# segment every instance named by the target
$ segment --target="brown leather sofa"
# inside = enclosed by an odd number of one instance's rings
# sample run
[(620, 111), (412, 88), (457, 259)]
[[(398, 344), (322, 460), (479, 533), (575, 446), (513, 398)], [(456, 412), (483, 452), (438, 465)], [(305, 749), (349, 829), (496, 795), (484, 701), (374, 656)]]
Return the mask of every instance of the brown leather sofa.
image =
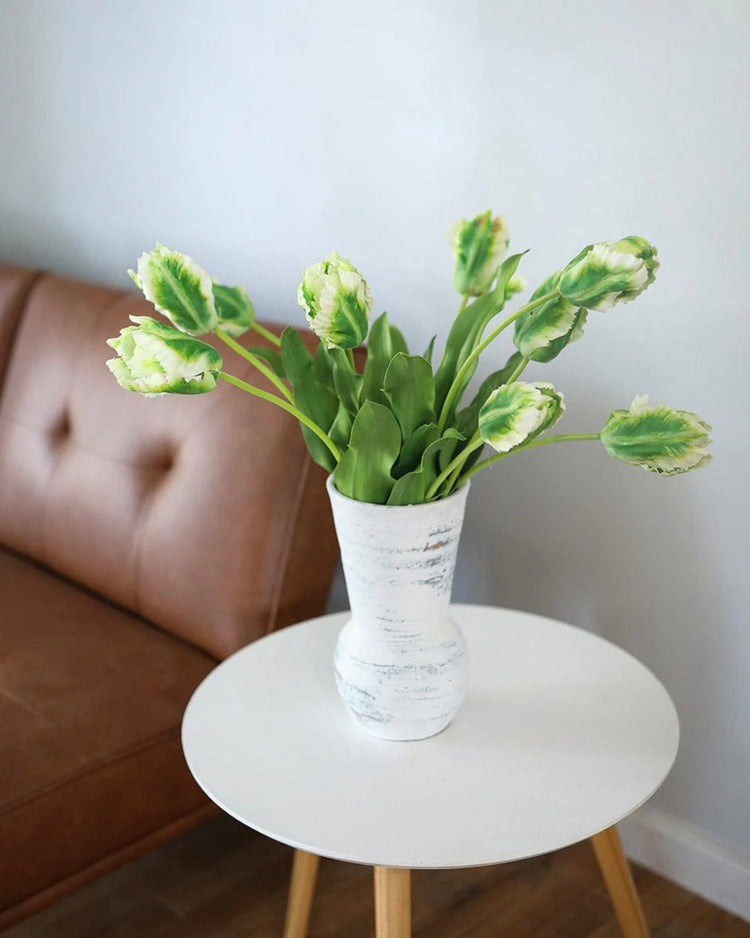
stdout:
[[(205, 396), (146, 398), (120, 390), (103, 364), (111, 354), (103, 342), (128, 323), (128, 316), (154, 313), (136, 294), (0, 265), (0, 931), (91, 878), (201, 821), (215, 810), (193, 782), (182, 758), (179, 734), (182, 712), (194, 688), (221, 658), (273, 629), (323, 612), (338, 552), (321, 471), (310, 462), (296, 422), (281, 411), (225, 385)], [(230, 370), (247, 379), (250, 367), (237, 359)]]

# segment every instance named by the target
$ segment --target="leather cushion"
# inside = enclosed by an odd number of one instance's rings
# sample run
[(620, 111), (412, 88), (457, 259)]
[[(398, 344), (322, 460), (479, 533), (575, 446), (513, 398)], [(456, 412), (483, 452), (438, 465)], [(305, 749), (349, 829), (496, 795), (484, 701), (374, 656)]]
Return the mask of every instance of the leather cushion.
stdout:
[[(296, 512), (307, 510), (300, 497), (313, 498), (322, 563), (314, 572), (320, 586), (306, 615), (318, 614), (330, 581), (336, 548), (321, 474), (314, 490), (308, 480), (309, 462), (297, 422), (283, 411), (225, 384), (207, 395), (148, 398), (119, 389), (103, 362), (113, 354), (104, 341), (129, 324), (128, 315), (154, 315), (153, 308), (138, 295), (58, 277), (42, 277), (32, 289), (17, 335), (0, 404), (0, 543), (38, 561), (221, 658), (271, 629), (284, 592), (299, 596), (288, 561), (294, 552)], [(222, 346), (226, 370), (249, 379), (250, 366)]]
[(0, 751), (5, 754), (0, 779), (0, 870), (13, 871), (13, 876), (0, 876), (0, 909), (16, 904), (33, 893), (158, 828), (204, 805), (206, 800), (193, 781), (181, 755), (179, 737), (182, 714), (192, 692), (214, 665), (213, 659), (22, 558), (0, 550), (0, 595), (3, 599), (0, 639)]
[(23, 307), (23, 303), (33, 283), (41, 275), (36, 271), (0, 264), (0, 389), (2, 385), (6, 364)]

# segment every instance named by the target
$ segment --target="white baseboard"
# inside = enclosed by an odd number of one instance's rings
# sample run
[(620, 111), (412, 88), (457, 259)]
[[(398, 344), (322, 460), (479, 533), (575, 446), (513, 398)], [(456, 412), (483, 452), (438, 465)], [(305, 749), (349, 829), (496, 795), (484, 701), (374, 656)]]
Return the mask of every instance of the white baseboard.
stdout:
[(671, 880), (745, 920), (750, 921), (750, 857), (728, 847), (701, 829), (657, 808), (646, 806), (618, 825), (625, 853), (634, 861)]

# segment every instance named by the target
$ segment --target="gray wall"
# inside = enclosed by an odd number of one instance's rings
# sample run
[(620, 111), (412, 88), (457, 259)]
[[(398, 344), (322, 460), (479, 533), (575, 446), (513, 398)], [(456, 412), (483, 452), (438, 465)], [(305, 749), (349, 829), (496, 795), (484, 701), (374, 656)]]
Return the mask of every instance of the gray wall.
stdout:
[[(700, 413), (715, 426), (714, 464), (698, 473), (667, 480), (613, 462), (593, 443), (572, 444), (519, 455), (476, 479), (468, 513), (455, 598), (519, 607), (573, 621), (607, 636), (643, 659), (665, 681), (682, 715), (683, 743), (676, 767), (655, 803), (733, 848), (750, 852), (748, 707), (750, 702), (747, 389), (744, 374), (750, 335), (747, 288), (750, 204), (747, 181), (750, 8), (743, 0), (693, 3), (535, 2), (305, 2), (0, 0), (0, 257), (122, 285), (128, 265), (157, 239), (192, 254), (218, 278), (246, 284), (261, 314), (280, 320), (302, 316), (294, 301), (300, 270), (335, 247), (358, 265), (371, 283), (377, 310), (388, 309), (418, 349), (435, 331), (444, 337), (457, 305), (445, 232), (452, 220), (490, 207), (508, 214), (514, 248), (533, 248), (521, 268), (532, 285), (590, 241), (641, 233), (659, 245), (662, 267), (656, 285), (636, 303), (591, 316), (586, 337), (550, 366), (529, 369), (528, 376), (550, 378), (568, 395), (567, 432), (598, 429), (611, 408), (627, 406), (635, 393)], [(483, 371), (505, 359), (506, 344), (487, 353)]]

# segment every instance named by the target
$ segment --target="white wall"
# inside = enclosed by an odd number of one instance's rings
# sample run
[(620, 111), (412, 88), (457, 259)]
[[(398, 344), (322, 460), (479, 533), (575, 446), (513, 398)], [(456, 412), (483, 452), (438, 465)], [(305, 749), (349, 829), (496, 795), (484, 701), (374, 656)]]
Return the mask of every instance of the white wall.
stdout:
[[(294, 295), (301, 268), (335, 247), (354, 260), (371, 282), (377, 307), (393, 314), (417, 349), (436, 331), (444, 336), (456, 308), (445, 229), (453, 219), (490, 207), (507, 213), (515, 248), (533, 248), (522, 269), (532, 285), (590, 241), (639, 232), (659, 245), (662, 266), (656, 285), (635, 304), (591, 316), (586, 337), (549, 367), (529, 369), (528, 376), (551, 378), (568, 396), (567, 431), (599, 429), (610, 408), (626, 406), (635, 392), (700, 413), (715, 426), (714, 464), (698, 473), (667, 480), (613, 462), (593, 443), (524, 454), (477, 478), (468, 513), (455, 598), (521, 607), (573, 621), (606, 635), (646, 661), (671, 690), (681, 715), (684, 735), (678, 763), (654, 804), (741, 858), (750, 852), (750, 669), (746, 348), (750, 343), (747, 289), (750, 234), (748, 115), (750, 7), (741, 0), (642, 3), (481, 0), (318, 2), (0, 0), (0, 257), (124, 285), (126, 268), (157, 239), (191, 253), (221, 279), (245, 283), (262, 314), (279, 320), (299, 316)], [(486, 357), (486, 371), (506, 357), (505, 345)]]

